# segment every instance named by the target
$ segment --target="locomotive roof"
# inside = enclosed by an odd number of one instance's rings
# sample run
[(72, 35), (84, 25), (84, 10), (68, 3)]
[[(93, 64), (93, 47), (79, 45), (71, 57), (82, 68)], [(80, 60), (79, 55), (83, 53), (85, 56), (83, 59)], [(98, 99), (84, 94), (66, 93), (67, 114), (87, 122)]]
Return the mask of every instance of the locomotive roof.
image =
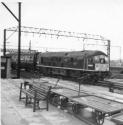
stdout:
[(65, 56), (65, 53), (67, 52), (45, 52), (40, 54), (42, 55), (40, 56), (49, 57), (61, 57)]
[(99, 55), (105, 55), (106, 57), (106, 54), (101, 51), (96, 51), (90, 50), (87, 50), (83, 51), (71, 52), (66, 56), (71, 57), (77, 56), (79, 57), (82, 56), (80, 57), (84, 56), (89, 57)]
[(78, 51), (64, 52), (49, 52), (41, 53), (41, 56), (46, 57), (83, 57), (84, 56), (89, 57), (99, 55), (105, 55), (106, 57), (106, 54), (101, 51), (87, 50), (83, 51)]

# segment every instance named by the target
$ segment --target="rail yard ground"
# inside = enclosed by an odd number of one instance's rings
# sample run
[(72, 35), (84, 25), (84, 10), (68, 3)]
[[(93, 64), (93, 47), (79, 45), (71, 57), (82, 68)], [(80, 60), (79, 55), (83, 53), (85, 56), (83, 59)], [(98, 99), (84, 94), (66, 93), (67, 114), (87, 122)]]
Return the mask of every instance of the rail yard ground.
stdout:
[[(25, 79), (23, 78), (19, 79), (1, 79), (1, 115), (2, 125), (76, 125), (88, 125), (88, 124), (68, 113), (66, 113), (66, 111), (59, 109), (56, 107), (50, 104), (49, 111), (44, 110), (40, 110), (35, 112), (32, 112), (32, 108), (30, 106), (26, 107), (25, 106), (23, 101), (19, 101), (19, 89), (20, 83), (24, 81)], [(89, 92), (92, 94), (97, 94), (95, 95), (106, 97), (114, 100), (115, 99), (119, 101), (123, 101), (123, 95), (121, 94), (113, 94), (109, 93), (107, 88), (103, 87), (93, 86), (86, 86), (82, 85), (81, 87), (85, 89), (84, 90)], [(72, 86), (77, 89), (78, 87), (77, 83), (75, 86), (74, 82), (69, 82), (64, 80), (60, 80), (58, 84), (66, 87), (70, 87)], [(58, 79), (46, 77), (41, 77), (43, 78), (28, 79), (25, 80), (32, 81), (36, 81), (40, 82), (40, 80), (47, 80), (52, 83), (55, 84), (57, 80)], [(103, 125), (114, 125), (116, 124), (109, 120), (107, 117)], [(43, 103), (40, 105), (44, 105)], [(74, 83), (74, 87), (73, 85)]]

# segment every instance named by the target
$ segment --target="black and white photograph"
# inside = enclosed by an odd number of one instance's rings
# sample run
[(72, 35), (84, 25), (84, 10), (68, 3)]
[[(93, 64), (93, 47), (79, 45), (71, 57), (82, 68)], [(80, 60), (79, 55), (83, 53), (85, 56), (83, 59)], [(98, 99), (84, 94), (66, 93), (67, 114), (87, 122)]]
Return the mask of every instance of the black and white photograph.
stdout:
[(123, 0), (41, 0), (33, 1), (35, 0), (7, 1), (3, 0), (0, 3), (0, 53), (1, 56), (0, 61), (1, 62), (0, 69), (1, 69), (0, 86), (1, 91), (0, 95), (1, 115), (0, 113), (1, 125), (123, 125)]

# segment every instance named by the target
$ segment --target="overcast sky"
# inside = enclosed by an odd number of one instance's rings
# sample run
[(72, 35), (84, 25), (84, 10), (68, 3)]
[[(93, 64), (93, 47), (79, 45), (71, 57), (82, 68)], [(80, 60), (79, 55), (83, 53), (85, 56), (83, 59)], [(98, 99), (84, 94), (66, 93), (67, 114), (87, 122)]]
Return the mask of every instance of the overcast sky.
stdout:
[[(123, 58), (123, 0), (40, 0), (40, 2), (32, 2), (30, 1), (26, 2), (22, 2), (22, 25), (25, 26), (30, 26), (42, 28), (46, 28), (62, 30), (94, 34), (103, 36), (108, 39), (111, 40), (111, 45), (114, 46), (121, 46), (122, 48), (122, 53), (121, 57)], [(17, 26), (17, 22), (12, 16), (5, 8), (1, 3), (0, 8), (0, 28), (0, 41), (3, 41), (3, 29), (6, 28), (10, 27)], [(50, 47), (49, 44), (53, 47), (57, 48), (58, 47), (62, 48), (69, 47), (70, 49), (77, 48), (75, 49), (80, 48), (80, 42), (72, 44), (69, 41), (68, 43), (63, 39), (61, 44), (60, 42), (56, 44), (50, 42), (50, 43), (47, 42), (45, 45), (43, 42), (41, 46), (46, 46)], [(17, 2), (5, 2), (8, 7), (16, 14), (14, 15), (18, 15), (18, 7)], [(120, 47), (114, 47), (113, 52), (115, 49), (115, 53), (112, 52), (112, 55), (116, 54), (116, 56), (120, 57)], [(25, 45), (29, 43), (29, 38), (27, 41), (27, 42), (28, 43), (25, 42), (21, 43)], [(11, 41), (15, 41), (11, 38), (10, 37)], [(30, 38), (33, 41), (34, 38)], [(48, 38), (49, 42), (51, 38)], [(22, 36), (23, 40), (24, 38), (22, 34)], [(51, 40), (51, 41), (55, 41), (56, 40)], [(32, 45), (34, 44), (33, 42)]]

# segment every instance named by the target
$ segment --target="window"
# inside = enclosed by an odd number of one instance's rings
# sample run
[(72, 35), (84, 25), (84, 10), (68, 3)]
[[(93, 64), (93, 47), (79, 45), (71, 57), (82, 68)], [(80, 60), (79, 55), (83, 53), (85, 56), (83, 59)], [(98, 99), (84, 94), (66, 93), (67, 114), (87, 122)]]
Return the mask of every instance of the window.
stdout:
[(103, 64), (105, 63), (105, 59), (104, 58), (100, 58), (100, 63)]
[(99, 57), (100, 56), (96, 56), (94, 57), (95, 63), (99, 63), (100, 62)]
[(108, 57), (105, 57), (105, 63), (108, 63)]
[(91, 64), (93, 63), (93, 58), (88, 58), (88, 63)]

